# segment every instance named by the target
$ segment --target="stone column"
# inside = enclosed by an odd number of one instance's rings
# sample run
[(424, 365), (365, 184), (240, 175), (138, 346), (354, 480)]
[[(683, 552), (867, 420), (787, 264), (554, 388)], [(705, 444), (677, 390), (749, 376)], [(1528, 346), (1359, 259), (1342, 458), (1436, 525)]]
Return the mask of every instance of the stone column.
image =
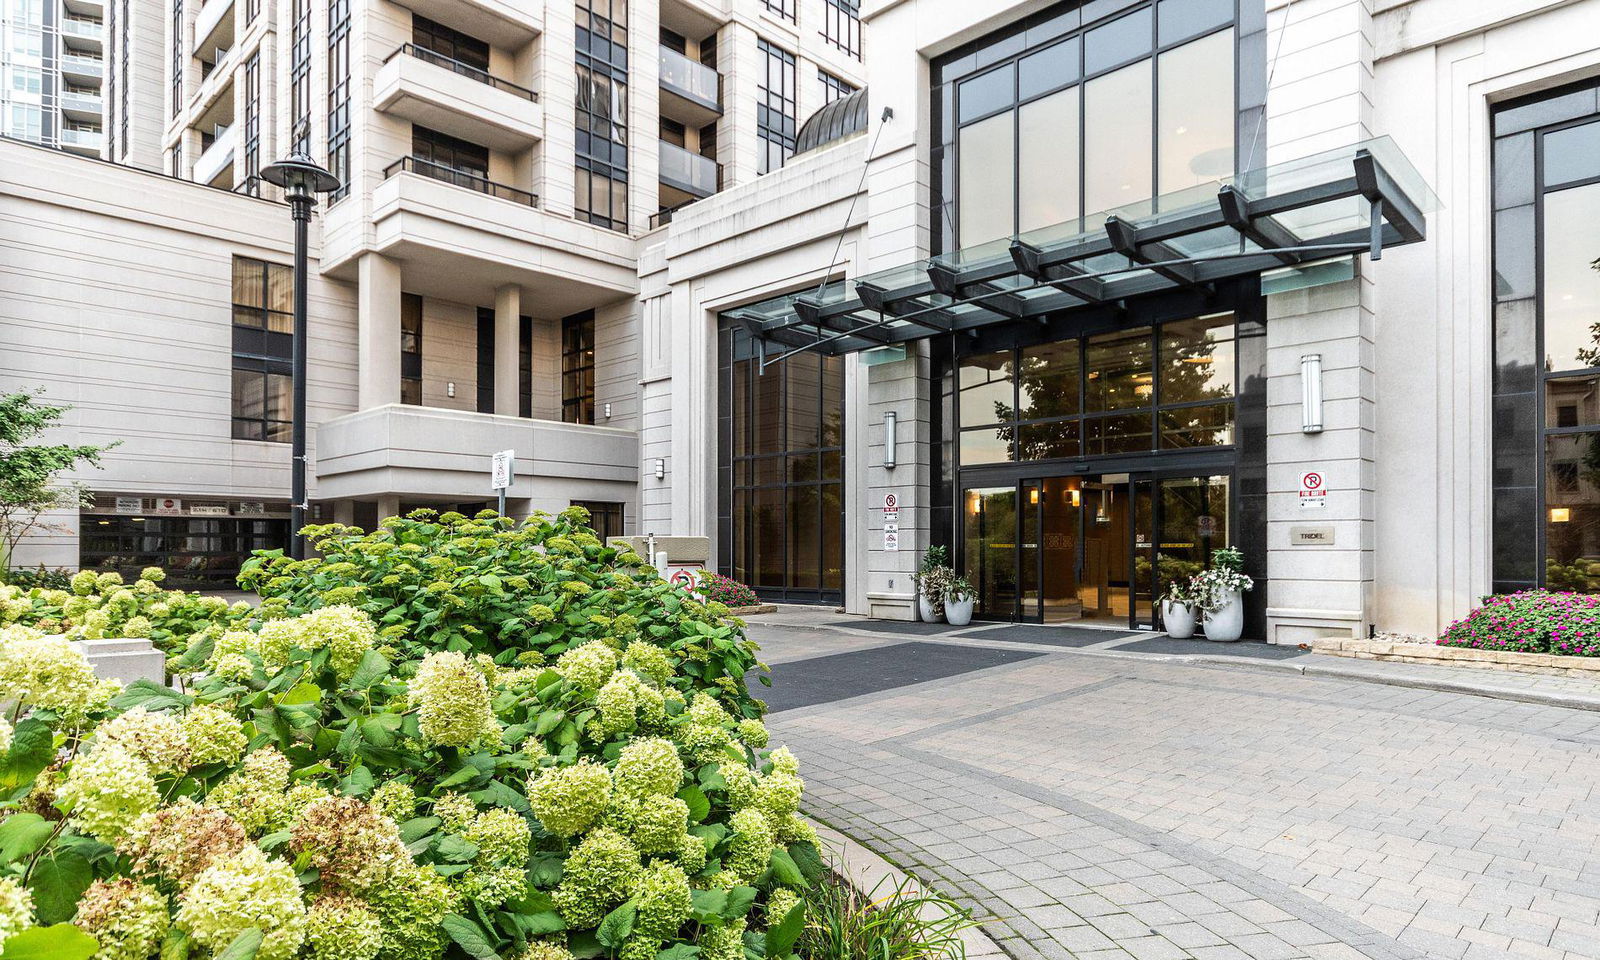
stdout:
[(400, 323), (401, 295), (401, 269), (397, 262), (376, 252), (362, 255), (359, 266), (358, 321), (358, 408), (363, 410), (400, 401), (401, 372)]
[(495, 293), (494, 349), (494, 411), (497, 415), (516, 416), (520, 415), (519, 398), (520, 374), (520, 335), (521, 293), (519, 285), (510, 284), (498, 288)]
[(378, 519), (380, 524), (385, 519), (398, 515), (400, 508), (400, 497), (396, 494), (379, 495), (378, 502)]

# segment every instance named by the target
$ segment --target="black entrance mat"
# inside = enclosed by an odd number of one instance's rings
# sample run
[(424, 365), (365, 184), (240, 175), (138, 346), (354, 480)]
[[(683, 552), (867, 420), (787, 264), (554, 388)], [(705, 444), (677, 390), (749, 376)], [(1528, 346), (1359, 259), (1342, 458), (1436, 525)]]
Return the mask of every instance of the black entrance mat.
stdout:
[(976, 634), (966, 635), (962, 639), (996, 640), (1078, 648), (1140, 636), (1135, 631), (1063, 626), (1044, 626), (1013, 624), (984, 630)]
[(860, 618), (829, 622), (826, 626), (841, 627), (872, 632), (916, 636), (938, 635), (969, 630), (987, 625), (979, 622), (972, 623), (965, 626), (955, 626), (945, 623), (930, 623), (913, 621), (876, 620)]
[(747, 678), (753, 695), (766, 701), (771, 713), (823, 704), (1036, 658), (1043, 653), (911, 642), (778, 664), (773, 668), (771, 689), (763, 687), (752, 676)]
[(1232, 656), (1247, 659), (1284, 660), (1309, 655), (1309, 651), (1301, 650), (1295, 646), (1269, 644), (1263, 641), (1219, 642), (1205, 641), (1202, 636), (1191, 640), (1176, 640), (1162, 635), (1118, 646), (1116, 653), (1144, 653), (1174, 655)]

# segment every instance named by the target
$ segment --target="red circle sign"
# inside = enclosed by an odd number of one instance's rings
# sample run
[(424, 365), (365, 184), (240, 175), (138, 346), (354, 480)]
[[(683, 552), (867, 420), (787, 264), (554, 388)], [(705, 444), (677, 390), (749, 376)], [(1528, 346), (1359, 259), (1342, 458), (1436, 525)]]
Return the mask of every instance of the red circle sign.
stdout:
[(1320, 474), (1313, 472), (1305, 474), (1302, 479), (1303, 486), (1309, 490), (1317, 490), (1323, 485), (1323, 479)]
[(897, 509), (897, 496), (893, 493), (886, 493), (884, 496), (884, 510), (893, 511)]

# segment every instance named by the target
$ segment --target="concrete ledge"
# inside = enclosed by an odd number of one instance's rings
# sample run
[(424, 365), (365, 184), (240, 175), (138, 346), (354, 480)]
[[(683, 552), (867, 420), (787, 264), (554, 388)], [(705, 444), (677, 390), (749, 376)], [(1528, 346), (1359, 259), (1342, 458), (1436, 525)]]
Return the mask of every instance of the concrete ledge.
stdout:
[(729, 615), (733, 616), (744, 617), (755, 615), (775, 613), (778, 609), (776, 604), (757, 604), (759, 605), (730, 608)]
[(1343, 638), (1323, 638), (1309, 641), (1308, 645), (1317, 653), (1354, 658), (1406, 663), (1438, 665), (1575, 677), (1600, 681), (1600, 658), (1580, 657), (1452, 647), (1371, 639)]
[(96, 676), (105, 679), (114, 679), (126, 685), (140, 679), (147, 679), (159, 684), (165, 682), (166, 655), (155, 649), (150, 639), (103, 638), (74, 641), (74, 645), (84, 652)]
[[(824, 849), (834, 855), (834, 865), (841, 869), (847, 880), (865, 893), (871, 893), (881, 882), (886, 890), (908, 880), (914, 889), (948, 895), (929, 887), (920, 880), (900, 869), (850, 837), (832, 828), (812, 820)], [(982, 930), (980, 926), (963, 930), (960, 935), (964, 943), (967, 960), (1005, 960), (1008, 956), (1000, 946)], [(925, 919), (940, 919), (927, 915), (938, 908), (930, 903), (923, 909)]]

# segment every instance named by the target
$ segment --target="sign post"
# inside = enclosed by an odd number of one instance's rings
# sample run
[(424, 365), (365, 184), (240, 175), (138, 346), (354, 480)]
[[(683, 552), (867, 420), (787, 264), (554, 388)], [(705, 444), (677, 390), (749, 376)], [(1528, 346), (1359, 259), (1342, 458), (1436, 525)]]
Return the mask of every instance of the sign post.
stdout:
[(498, 493), (498, 513), (504, 518), (506, 509), (506, 490), (514, 483), (514, 450), (504, 450), (494, 454), (492, 458), (492, 488)]

